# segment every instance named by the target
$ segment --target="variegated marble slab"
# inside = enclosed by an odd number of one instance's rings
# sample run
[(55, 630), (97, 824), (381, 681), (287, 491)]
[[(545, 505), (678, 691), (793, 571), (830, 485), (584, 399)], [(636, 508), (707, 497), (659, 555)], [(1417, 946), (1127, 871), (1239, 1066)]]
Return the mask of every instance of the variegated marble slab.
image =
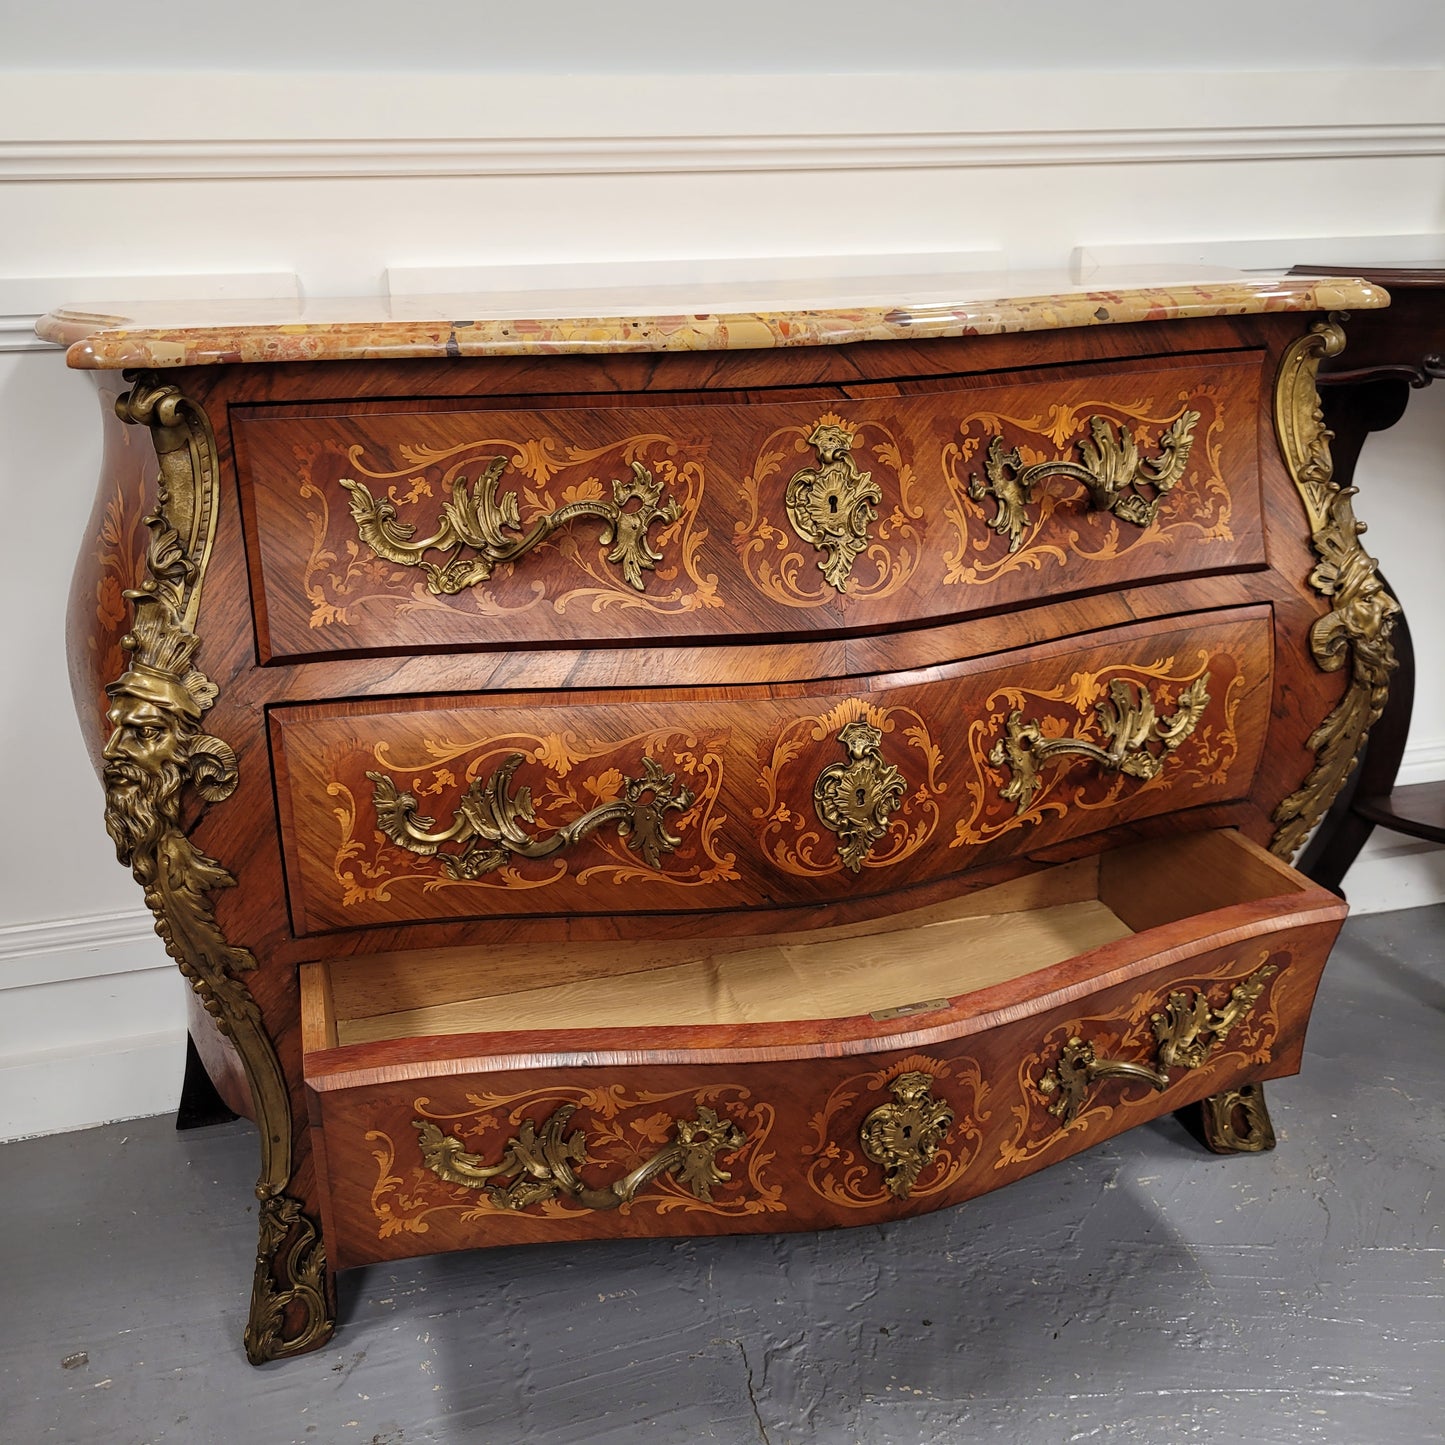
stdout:
[(66, 345), (69, 365), (89, 369), (185, 366), (207, 364), (596, 352), (744, 350), (913, 338), (952, 337), (1251, 313), (1357, 310), (1386, 306), (1390, 298), (1377, 284), (1345, 277), (1300, 277), (1221, 272), (1186, 275), (1135, 269), (1094, 274), (1087, 285), (1071, 284), (1064, 273), (1010, 273), (953, 277), (866, 278), (821, 283), (812, 297), (798, 283), (604, 290), (435, 297), (89, 304), (56, 309), (35, 327), (41, 338)]

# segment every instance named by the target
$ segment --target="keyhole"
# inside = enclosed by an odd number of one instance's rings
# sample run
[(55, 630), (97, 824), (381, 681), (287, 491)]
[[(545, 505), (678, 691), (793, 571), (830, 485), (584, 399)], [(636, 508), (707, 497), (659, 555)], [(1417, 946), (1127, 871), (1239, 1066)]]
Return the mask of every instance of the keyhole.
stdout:
[(865, 805), (866, 799), (864, 788), (858, 788), (856, 791), (856, 799), (857, 803), (860, 807)]
[(838, 512), (838, 500), (836, 495), (830, 494), (828, 498), (829, 512), (835, 516)]
[(902, 1134), (905, 1139), (911, 1138), (912, 1128), (910, 1125), (904, 1125), (902, 1129)]

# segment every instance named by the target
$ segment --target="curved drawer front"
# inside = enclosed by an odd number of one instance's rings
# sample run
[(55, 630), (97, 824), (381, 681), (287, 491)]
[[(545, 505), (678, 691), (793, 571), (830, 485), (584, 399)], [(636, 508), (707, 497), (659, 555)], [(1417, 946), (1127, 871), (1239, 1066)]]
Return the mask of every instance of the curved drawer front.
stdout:
[(237, 409), (231, 421), (251, 546), (257, 630), (266, 661), (371, 651), (824, 632), (945, 616), (1118, 583), (1263, 564), (1256, 426), (1262, 373), (1254, 352), (1072, 369), (1046, 381), (990, 386), (959, 379), (907, 383), (861, 399), (833, 392), (808, 400), (656, 404), (501, 411), (279, 407)]
[(1246, 796), (1267, 733), (1271, 687), (1271, 632), (1265, 607), (1138, 625), (992, 658), (864, 679), (784, 688), (479, 696), (455, 701), (286, 707), (271, 712), (293, 923), (298, 934), (408, 922), (505, 915), (734, 910), (891, 892), (1135, 818)]
[[(560, 1055), (568, 1033), (419, 1040), (432, 1056), (398, 1067), (391, 1082), (384, 1055), (351, 1047), (307, 1057), (312, 1121), (324, 1136), (332, 1245), (345, 1265), (439, 1250), (573, 1238), (759, 1232), (879, 1223), (960, 1202), (1056, 1162), (1145, 1120), (1237, 1086), (1297, 1071), (1307, 1016), (1338, 921), (1297, 926), (1135, 971), (1133, 977), (1061, 1006), (1048, 1000), (927, 1032), (927, 1015), (909, 1021), (893, 1043), (875, 1022), (873, 1041), (841, 1057), (774, 1043), (767, 1062), (720, 1061), (657, 1030), (590, 1030), (583, 1050), (594, 1067)], [(532, 1044), (531, 1065), (477, 1072), (475, 1060), (497, 1048), (526, 1054)], [(1082, 1083), (1070, 1064), (1086, 1046), (1096, 1067)], [(631, 1052), (634, 1063), (606, 1061), (613, 1047)], [(653, 1045), (670, 1063), (642, 1062)]]

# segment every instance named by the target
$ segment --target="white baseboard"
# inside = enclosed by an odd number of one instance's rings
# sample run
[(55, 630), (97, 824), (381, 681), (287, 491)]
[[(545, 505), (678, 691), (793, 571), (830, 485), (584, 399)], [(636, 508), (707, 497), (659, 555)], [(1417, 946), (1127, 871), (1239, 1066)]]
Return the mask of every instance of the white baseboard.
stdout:
[(171, 1112), (178, 1104), (184, 1064), (186, 1035), (183, 1029), (116, 1040), (110, 1047), (61, 1048), (0, 1060), (0, 1142), (39, 1135), (66, 1132), (121, 1120)]
[(1344, 879), (1342, 886), (1354, 915), (1363, 915), (1445, 903), (1445, 847), (1377, 829)]
[(1445, 256), (1445, 234), (1434, 232), (1409, 235), (1246, 237), (1119, 244), (1092, 244), (1075, 248), (1070, 267), (1081, 285), (1100, 269), (1167, 263), (1181, 267), (1226, 266), (1244, 270), (1285, 270), (1300, 265), (1380, 267), (1397, 266), (1438, 265)]

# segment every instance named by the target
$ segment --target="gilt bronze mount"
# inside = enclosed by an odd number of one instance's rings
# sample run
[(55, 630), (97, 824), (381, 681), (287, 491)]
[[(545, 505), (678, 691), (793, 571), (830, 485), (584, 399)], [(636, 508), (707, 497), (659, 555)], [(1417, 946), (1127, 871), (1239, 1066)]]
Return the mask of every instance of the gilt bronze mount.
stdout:
[(796, 535), (826, 554), (818, 566), (828, 583), (840, 593), (845, 593), (853, 563), (870, 542), (869, 525), (877, 519), (876, 507), (882, 503), (882, 491), (869, 472), (860, 472), (851, 454), (855, 439), (851, 431), (835, 422), (821, 420), (806, 440), (817, 454), (818, 466), (800, 469), (791, 479), (785, 491), (784, 505)]
[(933, 1160), (956, 1116), (949, 1104), (932, 1096), (933, 1074), (912, 1070), (899, 1075), (890, 1085), (893, 1101), (879, 1105), (867, 1115), (860, 1128), (860, 1142), (865, 1157), (882, 1167), (889, 1191), (897, 1198), (906, 1200), (923, 1169)]
[(578, 1177), (575, 1167), (587, 1163), (586, 1134), (581, 1128), (565, 1134), (577, 1106), (563, 1103), (539, 1125), (525, 1119), (496, 1164), (488, 1164), (428, 1119), (414, 1119), (424, 1165), (445, 1182), (483, 1191), (497, 1208), (518, 1211), (563, 1196), (592, 1211), (608, 1211), (630, 1202), (643, 1187), (663, 1173), (670, 1173), (700, 1201), (712, 1203), (712, 1189), (733, 1177), (716, 1164), (719, 1152), (736, 1153), (747, 1141), (738, 1125), (718, 1117), (713, 1109), (699, 1105), (695, 1118), (673, 1121), (673, 1142), (606, 1188), (589, 1187)]
[(1171, 1084), (1170, 1068), (1194, 1069), (1204, 1064), (1212, 1052), (1256, 1005), (1277, 966), (1266, 964), (1232, 988), (1224, 1005), (1216, 1007), (1202, 990), (1173, 990), (1168, 996), (1165, 1009), (1150, 1016), (1156, 1067), (1140, 1062), (1098, 1057), (1094, 1044), (1076, 1035), (1066, 1040), (1055, 1067), (1043, 1073), (1038, 1082), (1039, 1091), (1051, 1100), (1047, 1110), (1066, 1126), (1078, 1116), (1090, 1086), (1097, 1080), (1114, 1077), (1145, 1083), (1160, 1093)]
[[(529, 787), (512, 790), (512, 780), (526, 755), (514, 752), (486, 780), (474, 779), (461, 799), (448, 828), (433, 832), (435, 820), (420, 815), (414, 794), (401, 792), (389, 775), (368, 771), (365, 777), (373, 783), (378, 828), (393, 844), (425, 857), (439, 854), (448, 878), (472, 881), (503, 866), (513, 858), (542, 859), (564, 850), (608, 823), (615, 823), (620, 837), (654, 870), (659, 868), (662, 854), (676, 851), (682, 840), (667, 830), (666, 814), (687, 811), (695, 801), (694, 794), (652, 758), (644, 756), (641, 778), (623, 777), (623, 797), (596, 807), (548, 836), (528, 834), (520, 825), (535, 822), (536, 814)], [(443, 843), (461, 843), (461, 852), (441, 852)]]
[(1110, 682), (1107, 698), (1096, 706), (1097, 723), (1108, 742), (1107, 748), (1081, 737), (1046, 737), (1038, 722), (1023, 722), (1021, 711), (1016, 710), (1007, 718), (1005, 735), (987, 755), (992, 766), (1009, 771), (1010, 779), (1000, 790), (1001, 797), (1015, 803), (1018, 814), (1026, 811), (1042, 781), (1038, 770), (1052, 758), (1075, 754), (1096, 761), (1106, 773), (1121, 773), (1147, 782), (1160, 775), (1164, 762), (1195, 729), (1211, 699), (1206, 689), (1210, 674), (1204, 673), (1182, 691), (1177, 710), (1166, 719), (1159, 718), (1154, 702), (1142, 685), (1119, 677)]
[(814, 786), (814, 806), (820, 821), (838, 836), (840, 856), (844, 864), (855, 873), (859, 872), (873, 845), (888, 830), (889, 816), (907, 790), (907, 782), (896, 766), (883, 760), (881, 749), (882, 731), (859, 719), (842, 727), (836, 738), (846, 748), (850, 761), (831, 764), (821, 772)]
[(1083, 483), (1091, 507), (1141, 528), (1154, 522), (1162, 500), (1183, 476), (1193, 443), (1193, 429), (1200, 418), (1198, 411), (1186, 410), (1171, 424), (1160, 439), (1159, 455), (1153, 459), (1142, 456), (1135, 436), (1121, 425), (1117, 433), (1106, 417), (1089, 417), (1090, 438), (1078, 441), (1081, 463), (1058, 459), (1025, 466), (1017, 448), (1005, 453), (1001, 436), (992, 437), (985, 459), (985, 477), (972, 476), (969, 491), (974, 500), (992, 499), (997, 509), (989, 524), (999, 535), (1008, 537), (1010, 554), (1019, 550), (1028, 521), (1027, 508), (1033, 503), (1035, 490), (1047, 478), (1060, 477)]
[[(376, 555), (398, 565), (421, 568), (430, 593), (452, 596), (489, 580), (498, 565), (517, 560), (573, 520), (590, 516), (604, 523), (598, 543), (611, 546), (606, 560), (621, 567), (625, 581), (638, 592), (645, 589), (643, 572), (654, 570), (662, 558), (649, 541), (649, 529), (657, 522), (672, 523), (682, 514), (677, 499), (661, 500), (662, 486), (640, 462), (631, 462), (631, 478), (612, 481), (613, 500), (578, 499), (535, 518), (523, 533), (516, 492), (497, 491), (508, 460), (497, 456), (486, 467), (469, 490), (464, 475), (453, 481), (450, 501), (443, 503), (439, 527), (431, 536), (415, 541), (416, 525), (398, 520), (395, 504), (387, 498), (376, 499), (364, 483), (350, 478), (339, 479), (349, 495), (349, 506), (361, 539)], [(444, 563), (429, 562), (424, 554), (435, 550), (452, 552)]]

